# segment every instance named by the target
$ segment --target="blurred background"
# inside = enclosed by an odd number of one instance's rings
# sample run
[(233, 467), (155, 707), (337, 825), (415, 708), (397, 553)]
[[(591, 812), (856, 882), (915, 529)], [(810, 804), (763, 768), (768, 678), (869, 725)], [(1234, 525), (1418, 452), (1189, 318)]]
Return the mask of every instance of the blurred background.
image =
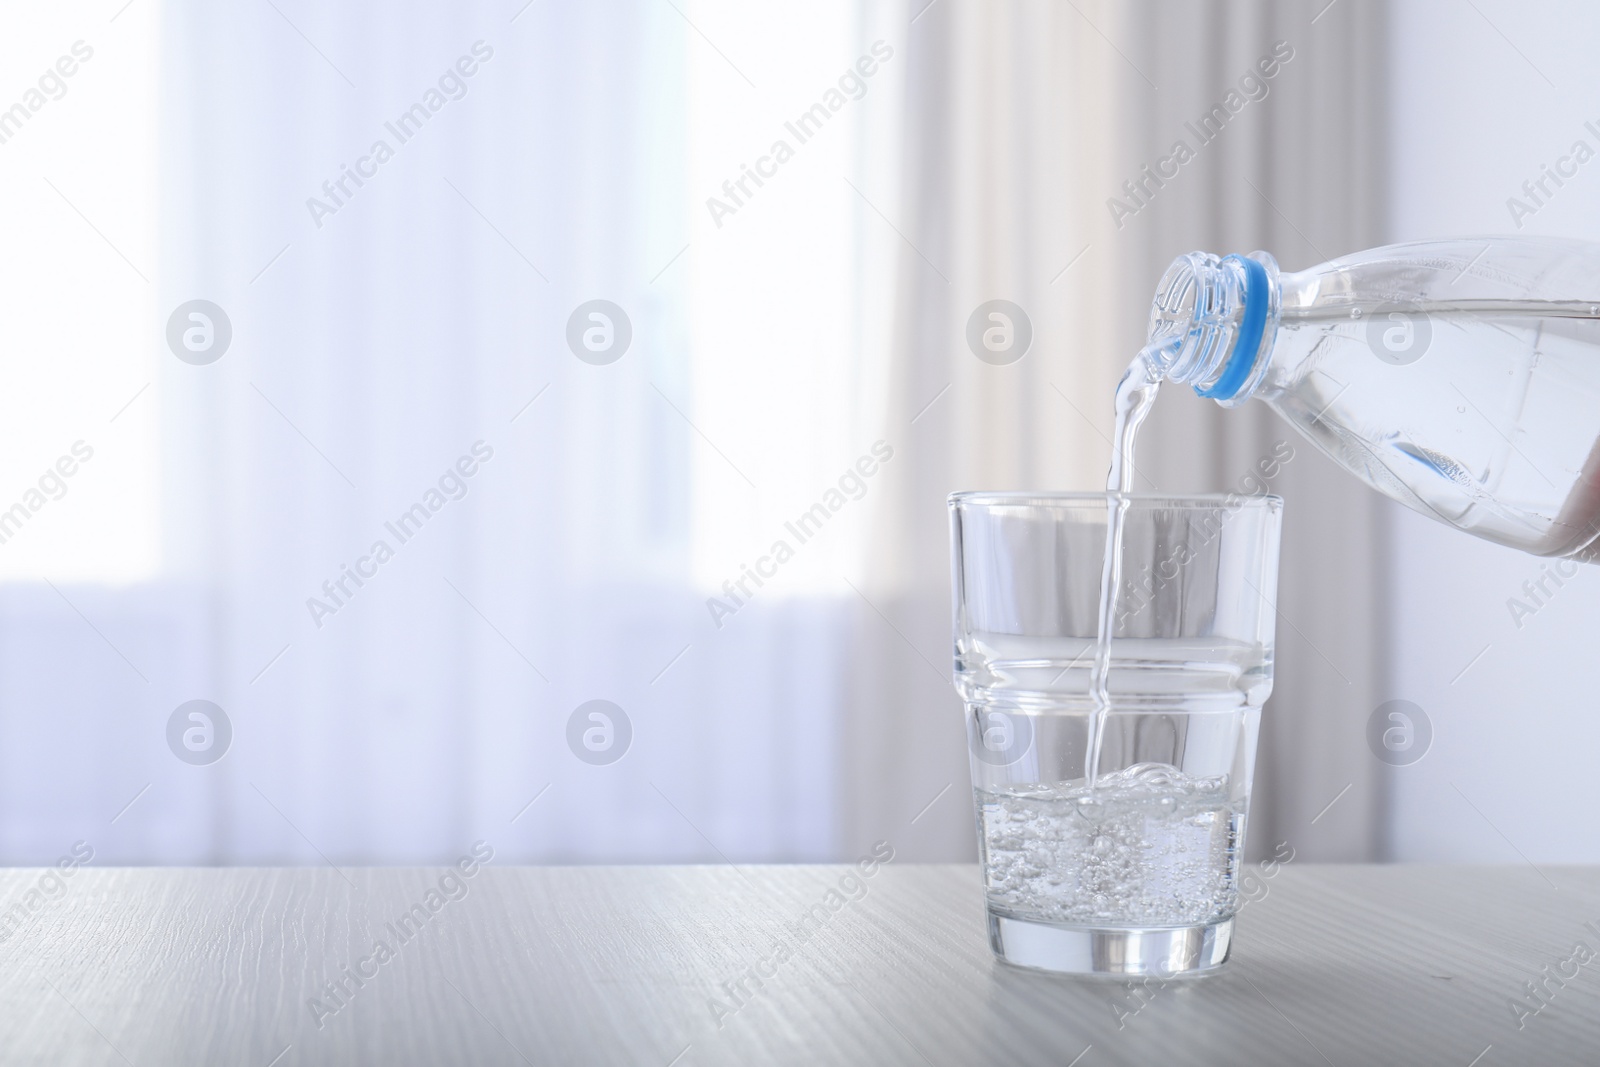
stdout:
[[(1271, 250), (1289, 270), (1390, 241), (1487, 233), (1600, 234), (1600, 163), (1588, 164), (1529, 216), (1508, 203), (1579, 140), (1600, 150), (1600, 79), (1591, 57), (1600, 11), (1575, 1), (1403, 0), (1393, 3), (831, 2), (777, 7), (696, 0), (317, 5), (304, 0), (101, 1), (7, 8), (0, 40), (0, 187), (9, 206), (0, 272), (0, 860), (48, 864), (83, 839), (101, 863), (414, 863), (446, 861), (483, 837), (507, 863), (847, 860), (884, 838), (908, 861), (975, 856), (961, 710), (950, 686), (947, 492), (974, 488), (1093, 489), (1105, 484), (1112, 387), (1141, 339), (1154, 282), (1179, 252)], [(1330, 861), (1600, 862), (1589, 765), (1600, 738), (1586, 677), (1600, 610), (1587, 569), (1529, 617), (1508, 610), (1541, 564), (1394, 508), (1324, 460), (1260, 404), (1228, 411), (1170, 388), (1141, 439), (1141, 489), (1246, 491), (1260, 459), (1292, 445), (1270, 486), (1287, 499), (1275, 693), (1264, 716), (1250, 850)], [(1421, 759), (1388, 767), (1365, 742), (1372, 710), (1396, 698), (1422, 708), (1432, 728)], [(1003, 361), (977, 358), (967, 320), (991, 299), (1019, 306), (1030, 337)], [(831, 517), (801, 542), (787, 527), (821, 501)], [(1144, 177), (1181, 142), (1190, 150), (1173, 177)]]

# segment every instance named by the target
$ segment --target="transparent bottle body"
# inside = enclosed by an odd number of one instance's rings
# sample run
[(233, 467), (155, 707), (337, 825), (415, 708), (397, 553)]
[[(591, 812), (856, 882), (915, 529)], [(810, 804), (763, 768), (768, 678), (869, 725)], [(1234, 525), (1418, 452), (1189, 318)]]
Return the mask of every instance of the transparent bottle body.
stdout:
[(1465, 532), (1540, 555), (1593, 559), (1600, 548), (1600, 246), (1579, 241), (1494, 237), (1391, 246), (1353, 255), (1302, 272), (1279, 275), (1282, 315), (1263, 343), (1264, 370), (1253, 391), (1337, 462), (1382, 493)]

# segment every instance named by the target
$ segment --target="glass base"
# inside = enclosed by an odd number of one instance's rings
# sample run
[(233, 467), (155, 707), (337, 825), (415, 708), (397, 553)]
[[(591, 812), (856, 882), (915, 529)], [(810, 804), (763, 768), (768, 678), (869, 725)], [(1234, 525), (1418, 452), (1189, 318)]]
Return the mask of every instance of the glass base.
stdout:
[(988, 917), (991, 947), (999, 959), (1017, 966), (1059, 973), (1123, 978), (1145, 976), (1168, 978), (1201, 975), (1218, 969), (1228, 960), (1233, 928), (1233, 917), (1195, 926), (1140, 928), (1097, 928), (1023, 920), (990, 911)]

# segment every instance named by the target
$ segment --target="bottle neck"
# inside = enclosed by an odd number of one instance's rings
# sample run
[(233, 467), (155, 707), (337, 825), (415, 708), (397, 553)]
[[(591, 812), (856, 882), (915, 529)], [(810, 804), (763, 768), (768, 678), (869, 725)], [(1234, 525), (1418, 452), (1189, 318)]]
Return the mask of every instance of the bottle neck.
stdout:
[(1233, 407), (1250, 398), (1264, 379), (1281, 315), (1281, 289), (1277, 264), (1270, 254), (1258, 251), (1246, 256), (1219, 257), (1198, 251), (1180, 256), (1168, 267), (1157, 288), (1149, 319), (1147, 353), (1161, 378), (1191, 385), (1197, 394)]

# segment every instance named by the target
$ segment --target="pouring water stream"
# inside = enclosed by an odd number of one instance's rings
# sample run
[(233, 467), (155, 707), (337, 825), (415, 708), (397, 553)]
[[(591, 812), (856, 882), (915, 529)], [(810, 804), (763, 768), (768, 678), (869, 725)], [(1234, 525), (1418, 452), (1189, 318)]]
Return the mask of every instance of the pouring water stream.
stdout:
[(1121, 585), (1123, 524), (1133, 487), (1136, 432), (1151, 409), (1158, 393), (1161, 379), (1155, 354), (1171, 341), (1152, 343), (1138, 353), (1117, 386), (1115, 397), (1115, 418), (1112, 455), (1107, 480), (1107, 532), (1100, 590), (1097, 638), (1090, 678), (1090, 694), (1093, 705), (1088, 746), (1085, 755), (1085, 780), (1092, 790), (1098, 777), (1100, 756), (1110, 704), (1108, 686), (1112, 640), (1115, 628), (1117, 596)]

